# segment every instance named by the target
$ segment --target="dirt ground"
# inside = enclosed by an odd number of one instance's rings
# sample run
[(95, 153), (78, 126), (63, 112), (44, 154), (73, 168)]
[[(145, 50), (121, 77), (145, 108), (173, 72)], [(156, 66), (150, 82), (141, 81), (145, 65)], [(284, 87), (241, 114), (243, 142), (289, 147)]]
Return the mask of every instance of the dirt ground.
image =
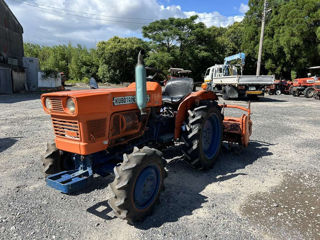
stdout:
[[(320, 239), (320, 163), (320, 101), (283, 95), (279, 96), (268, 96), (252, 103), (253, 134), (248, 148), (241, 152), (224, 150), (214, 168), (206, 172), (199, 172), (190, 168), (181, 161), (172, 161), (167, 165), (168, 177), (165, 181), (166, 190), (161, 196), (161, 203), (156, 207), (152, 216), (135, 226), (128, 225), (125, 221), (115, 218), (110, 211), (106, 200), (111, 196), (107, 186), (112, 180), (112, 175), (104, 178), (96, 176), (93, 185), (84, 191), (73, 195), (64, 195), (46, 186), (41, 170), (40, 156), (45, 152), (46, 142), (54, 138), (50, 119), (42, 109), (38, 94), (17, 94), (9, 96), (0, 95), (0, 239)], [(246, 105), (246, 101), (224, 101), (228, 103)]]

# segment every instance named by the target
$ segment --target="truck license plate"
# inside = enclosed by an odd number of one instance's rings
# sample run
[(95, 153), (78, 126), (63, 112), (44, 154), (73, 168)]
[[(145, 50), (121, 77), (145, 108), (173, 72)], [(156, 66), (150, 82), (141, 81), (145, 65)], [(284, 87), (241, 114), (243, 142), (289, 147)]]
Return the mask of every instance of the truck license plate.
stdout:
[(248, 88), (250, 89), (248, 90), (256, 90), (256, 87), (252, 86)]

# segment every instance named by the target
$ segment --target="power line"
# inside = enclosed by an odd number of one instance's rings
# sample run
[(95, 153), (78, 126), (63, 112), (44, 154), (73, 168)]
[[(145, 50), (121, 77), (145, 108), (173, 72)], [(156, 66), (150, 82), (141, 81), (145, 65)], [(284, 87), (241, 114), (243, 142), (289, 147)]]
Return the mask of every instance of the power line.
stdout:
[[(100, 18), (90, 17), (88, 16), (95, 16), (94, 14), (90, 14), (90, 13), (80, 11), (76, 11), (69, 9), (58, 8), (56, 7), (46, 5), (32, 4), (22, 0), (23, 1), (17, 0), (11, 0), (13, 1), (27, 5), (33, 7), (48, 10), (53, 10), (62, 11), (67, 14), (79, 17), (85, 17), (90, 19), (99, 20), (104, 20), (112, 22), (117, 22), (138, 24), (142, 25), (149, 24), (151, 21), (160, 20), (156, 18), (145, 18), (131, 17), (127, 17), (124, 19), (143, 20), (147, 20), (144, 22), (125, 21), (121, 20), (111, 20), (106, 18), (123, 19), (125, 18), (121, 17), (120, 17), (108, 15), (103, 15), (99, 14)], [(198, 15), (199, 19), (214, 19), (214, 16), (205, 16), (207, 17), (202, 16), (202, 18), (199, 14), (195, 14)], [(86, 15), (79, 15), (79, 13), (82, 13)]]
[[(149, 21), (147, 22), (140, 22), (128, 21), (118, 20), (108, 19), (106, 18), (111, 18), (111, 16), (104, 18), (98, 17), (90, 17), (90, 15), (93, 16), (92, 14), (88, 14), (86, 13), (87, 16), (74, 13), (72, 13), (76, 11), (62, 9), (62, 8), (51, 7), (42, 5), (32, 4), (22, 1), (23, 2), (16, 0), (12, 0), (35, 8), (37, 8), (42, 9), (51, 12), (49, 11), (53, 11), (58, 12), (56, 11), (62, 12), (60, 11), (64, 12), (64, 14), (73, 16), (83, 18), (101, 21), (108, 22), (122, 23), (140, 25), (145, 25), (150, 23)], [(113, 17), (116, 18), (121, 18), (119, 17)], [(136, 18), (131, 18), (134, 19)]]
[[(61, 10), (71, 12), (78, 13), (82, 13), (88, 15), (93, 15), (95, 14), (85, 12), (77, 11), (75, 11), (71, 9), (67, 9), (59, 8), (51, 6), (46, 5), (32, 4), (25, 1), (15, 0), (14, 1), (26, 4), (27, 5), (38, 7), (44, 7), (59, 10), (59, 11)], [(155, 18), (146, 18), (130, 17), (126, 17), (126, 19), (146, 20), (155, 20)], [(106, 18), (110, 18), (123, 19), (123, 17), (112, 16), (108, 15), (104, 15), (98, 14), (101, 16)], [(99, 13), (94, 13), (97, 14)]]

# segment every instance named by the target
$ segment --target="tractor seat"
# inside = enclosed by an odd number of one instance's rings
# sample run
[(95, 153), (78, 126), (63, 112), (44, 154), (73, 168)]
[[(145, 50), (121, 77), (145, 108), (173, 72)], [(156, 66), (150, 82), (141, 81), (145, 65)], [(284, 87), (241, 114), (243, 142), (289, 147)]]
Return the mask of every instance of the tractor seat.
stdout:
[(194, 83), (192, 78), (171, 78), (167, 83), (165, 86), (162, 96), (162, 101), (165, 103), (174, 105), (178, 104), (187, 96), (192, 92), (194, 87)]

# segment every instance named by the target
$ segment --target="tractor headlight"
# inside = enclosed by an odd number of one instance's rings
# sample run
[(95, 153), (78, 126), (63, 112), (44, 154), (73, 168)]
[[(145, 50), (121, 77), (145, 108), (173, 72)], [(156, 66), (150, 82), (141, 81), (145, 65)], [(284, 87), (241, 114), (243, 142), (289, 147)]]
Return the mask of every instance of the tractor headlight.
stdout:
[(45, 107), (50, 110), (52, 110), (52, 106), (51, 102), (49, 98), (46, 98), (45, 101)]
[(66, 106), (69, 112), (74, 113), (75, 111), (75, 104), (72, 98), (68, 98), (66, 104)]

